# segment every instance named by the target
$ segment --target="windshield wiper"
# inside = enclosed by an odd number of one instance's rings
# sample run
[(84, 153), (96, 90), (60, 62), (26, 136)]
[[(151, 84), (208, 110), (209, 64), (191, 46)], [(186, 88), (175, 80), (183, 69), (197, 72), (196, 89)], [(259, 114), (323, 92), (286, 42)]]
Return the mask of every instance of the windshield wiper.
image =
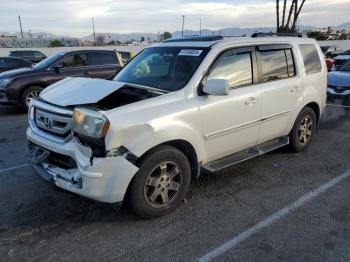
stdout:
[(135, 84), (127, 83), (125, 84), (128, 85), (132, 87), (138, 88), (149, 91), (153, 91), (152, 92), (164, 94), (168, 93), (170, 92), (165, 90), (152, 87)]

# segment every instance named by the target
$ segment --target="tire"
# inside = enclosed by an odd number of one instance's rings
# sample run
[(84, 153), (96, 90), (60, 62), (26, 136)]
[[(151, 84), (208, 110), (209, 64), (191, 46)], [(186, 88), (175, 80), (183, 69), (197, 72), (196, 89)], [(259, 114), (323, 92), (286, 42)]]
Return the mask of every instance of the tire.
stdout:
[(40, 93), (44, 88), (43, 88), (39, 86), (31, 86), (24, 90), (24, 91), (21, 96), (20, 102), (20, 106), (21, 110), (26, 111), (28, 111), (29, 101), (38, 97)]
[(314, 135), (316, 127), (316, 118), (314, 110), (308, 107), (305, 107), (299, 114), (289, 135), (290, 145), (291, 150), (295, 152), (300, 152), (306, 149), (310, 144)]
[(134, 214), (141, 218), (150, 219), (162, 216), (170, 213), (176, 209), (182, 202), (189, 188), (191, 177), (191, 168), (187, 157), (180, 151), (174, 147), (162, 145), (156, 148), (142, 158), (139, 169), (132, 183), (128, 198), (129, 206)]

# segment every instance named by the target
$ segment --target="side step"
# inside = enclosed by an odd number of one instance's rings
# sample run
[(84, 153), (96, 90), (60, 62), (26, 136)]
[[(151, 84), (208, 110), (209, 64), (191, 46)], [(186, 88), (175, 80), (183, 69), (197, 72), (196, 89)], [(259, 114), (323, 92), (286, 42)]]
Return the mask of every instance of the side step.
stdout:
[(210, 172), (215, 172), (225, 168), (244, 161), (252, 158), (266, 153), (289, 144), (289, 137), (282, 137), (277, 139), (271, 140), (251, 148), (238, 152), (220, 159), (211, 162), (201, 167)]

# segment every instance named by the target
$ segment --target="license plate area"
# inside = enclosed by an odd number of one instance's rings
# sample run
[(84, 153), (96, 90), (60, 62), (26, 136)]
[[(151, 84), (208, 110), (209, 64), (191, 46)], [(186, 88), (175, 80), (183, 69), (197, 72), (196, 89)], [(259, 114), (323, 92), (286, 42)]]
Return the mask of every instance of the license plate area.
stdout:
[(38, 164), (43, 162), (47, 159), (50, 154), (51, 153), (47, 150), (38, 146), (33, 146), (30, 150), (27, 158), (28, 158), (29, 161), (35, 164)]

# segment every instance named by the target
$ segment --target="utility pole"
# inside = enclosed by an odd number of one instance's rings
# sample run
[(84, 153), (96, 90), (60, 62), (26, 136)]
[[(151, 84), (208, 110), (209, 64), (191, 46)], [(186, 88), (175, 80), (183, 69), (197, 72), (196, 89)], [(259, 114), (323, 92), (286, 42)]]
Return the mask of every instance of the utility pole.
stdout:
[(96, 41), (95, 27), (94, 21), (94, 18), (92, 16), (92, 20), (93, 32), (93, 39), (95, 43)]
[(23, 33), (22, 27), (21, 18), (22, 17), (18, 16), (19, 22), (21, 33), (22, 40), (24, 38)]
[(200, 17), (200, 36), (202, 33), (202, 21)]
[(182, 37), (184, 37), (184, 27), (185, 19), (185, 15), (182, 15)]

